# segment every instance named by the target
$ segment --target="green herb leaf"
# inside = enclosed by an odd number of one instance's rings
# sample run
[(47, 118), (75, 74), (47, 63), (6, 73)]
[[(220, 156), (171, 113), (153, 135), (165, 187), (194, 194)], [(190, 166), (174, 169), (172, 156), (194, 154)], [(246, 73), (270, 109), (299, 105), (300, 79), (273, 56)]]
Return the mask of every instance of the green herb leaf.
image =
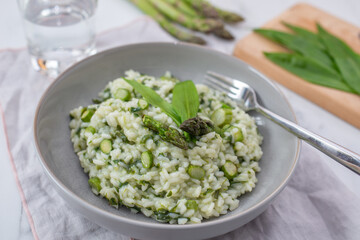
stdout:
[(356, 93), (360, 95), (360, 59), (356, 53), (344, 42), (338, 38), (333, 35), (329, 33), (319, 25), (317, 25), (319, 34), (330, 55), (334, 58), (335, 62), (339, 69), (345, 81), (351, 88), (355, 90)]
[(305, 39), (309, 42), (310, 42), (317, 47), (322, 50), (326, 50), (326, 49), (322, 42), (320, 38), (316, 33), (312, 32), (300, 27), (284, 22), (282, 22), (285, 26), (293, 31), (296, 35), (304, 38)]
[(325, 53), (325, 48), (320, 41), (315, 42), (307, 39), (307, 38), (279, 31), (267, 29), (256, 29), (255, 32), (265, 37), (282, 45), (290, 50), (294, 51), (304, 56), (311, 58), (321, 64), (328, 68), (328, 70), (336, 74), (335, 65), (333, 61), (326, 51)]
[(324, 86), (329, 87), (348, 92), (354, 93), (354, 90), (349, 87), (338, 75), (335, 75), (326, 68), (314, 61), (309, 58), (304, 57), (296, 54), (282, 53), (264, 53), (267, 58), (278, 65), (284, 68), (290, 72), (312, 83)]
[(180, 82), (176, 84), (173, 90), (173, 94), (172, 105), (181, 118), (181, 122), (183, 122), (191, 118), (196, 117), (199, 107), (199, 98), (195, 84), (191, 81), (190, 80), (186, 81)]
[(176, 124), (179, 125), (181, 124), (181, 118), (178, 114), (177, 112), (172, 105), (159, 96), (155, 91), (148, 87), (134, 80), (123, 79), (145, 98), (146, 101), (156, 107), (158, 107), (169, 116), (173, 119)]
[(332, 35), (318, 25), (318, 34), (312, 32), (300, 27), (283, 22), (286, 27), (292, 30), (294, 34), (268, 29), (258, 29), (254, 31), (269, 39), (281, 44), (290, 50), (294, 51), (296, 54), (280, 53), (265, 53), (266, 57), (273, 62), (300, 77), (312, 83), (337, 89), (353, 93), (360, 95), (360, 55), (354, 52), (348, 45), (338, 38)]

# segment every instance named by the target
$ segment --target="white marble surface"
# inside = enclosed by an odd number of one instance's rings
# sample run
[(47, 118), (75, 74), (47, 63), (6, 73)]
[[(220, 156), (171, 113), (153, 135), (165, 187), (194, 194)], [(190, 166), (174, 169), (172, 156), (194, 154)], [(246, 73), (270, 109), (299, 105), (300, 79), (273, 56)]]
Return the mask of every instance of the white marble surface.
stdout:
[[(33, 239), (26, 216), (22, 207), (19, 193), (17, 189), (15, 180), (7, 150), (3, 127), (3, 123), (0, 117), (0, 159), (1, 163), (0, 174), (0, 188), (3, 192), (0, 195), (0, 239)], [(338, 118), (301, 97), (286, 89), (281, 87), (293, 108), (300, 125), (312, 131), (344, 146), (360, 154), (360, 130), (350, 125)], [(243, 1), (235, 0), (218, 1), (224, 8), (228, 8), (241, 13), (246, 17), (247, 21), (243, 24), (238, 26), (241, 37), (250, 32), (252, 28), (260, 26), (265, 22), (297, 2), (293, 0), (274, 0), (270, 1), (264, 0)], [(9, 48), (23, 48), (26, 44), (20, 17), (17, 8), (16, 1), (0, 1), (0, 49)], [(142, 15), (128, 0), (107, 0), (105, 1), (99, 1), (99, 6), (97, 16), (97, 32), (100, 33), (105, 30), (120, 26), (132, 21)], [(323, 9), (356, 25), (360, 26), (360, 1), (356, 0), (314, 0), (308, 2)], [(332, 170), (347, 187), (360, 197), (360, 177), (349, 170), (341, 166), (323, 154), (319, 154), (320, 157), (318, 161), (326, 162)]]

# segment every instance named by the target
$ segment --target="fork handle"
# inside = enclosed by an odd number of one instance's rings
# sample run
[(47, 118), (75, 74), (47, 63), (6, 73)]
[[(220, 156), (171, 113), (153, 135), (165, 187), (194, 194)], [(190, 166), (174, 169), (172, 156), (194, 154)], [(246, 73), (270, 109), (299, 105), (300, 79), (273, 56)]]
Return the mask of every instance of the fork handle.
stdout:
[(262, 114), (266, 117), (279, 125), (291, 133), (295, 135), (335, 160), (346, 167), (360, 175), (360, 155), (357, 154), (347, 149), (324, 138), (307, 130), (292, 122), (274, 113), (263, 107), (258, 105), (256, 111)]

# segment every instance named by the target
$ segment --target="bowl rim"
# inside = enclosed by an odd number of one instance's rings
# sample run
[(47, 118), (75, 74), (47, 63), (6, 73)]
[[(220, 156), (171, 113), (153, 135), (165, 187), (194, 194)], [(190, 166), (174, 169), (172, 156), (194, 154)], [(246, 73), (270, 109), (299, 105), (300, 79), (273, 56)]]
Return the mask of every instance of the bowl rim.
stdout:
[(81, 65), (86, 63), (96, 57), (110, 53), (120, 51), (123, 49), (135, 47), (160, 45), (173, 46), (177, 46), (189, 48), (200, 49), (212, 52), (216, 54), (231, 58), (235, 61), (248, 67), (253, 73), (257, 75), (273, 87), (281, 96), (287, 105), (296, 124), (297, 122), (295, 114), (288, 100), (277, 85), (270, 79), (247, 63), (233, 56), (212, 48), (197, 45), (189, 43), (177, 42), (147, 42), (145, 43), (140, 43), (128, 44), (110, 48), (99, 52), (93, 55), (87, 57), (79, 61), (68, 68), (57, 77), (47, 88), (42, 95), (36, 108), (33, 124), (33, 138), (36, 152), (38, 156), (39, 160), (47, 175), (58, 188), (61, 191), (78, 204), (89, 210), (108, 218), (115, 220), (121, 223), (131, 224), (143, 228), (147, 227), (158, 230), (167, 229), (185, 230), (210, 227), (217, 224), (230, 222), (253, 211), (269, 202), (283, 190), (293, 173), (298, 162), (301, 148), (300, 139), (297, 138), (296, 150), (292, 165), (284, 180), (281, 183), (274, 191), (253, 206), (243, 211), (226, 217), (226, 213), (224, 218), (212, 218), (212, 221), (201, 222), (200, 224), (186, 224), (182, 225), (178, 224), (166, 224), (159, 222), (144, 222), (127, 218), (105, 210), (88, 202), (77, 195), (64, 185), (53, 173), (41, 153), (39, 144), (37, 140), (37, 127), (38, 117), (40, 109), (44, 103), (44, 99), (55, 85), (60, 82), (63, 76), (64, 75)]

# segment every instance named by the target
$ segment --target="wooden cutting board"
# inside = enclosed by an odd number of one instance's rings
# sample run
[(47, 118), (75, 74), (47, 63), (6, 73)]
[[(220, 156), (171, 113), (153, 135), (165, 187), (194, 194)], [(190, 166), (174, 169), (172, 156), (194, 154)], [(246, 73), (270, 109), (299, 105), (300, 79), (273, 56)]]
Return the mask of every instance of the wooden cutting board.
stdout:
[[(252, 32), (251, 34), (240, 40), (236, 45), (233, 54), (237, 57), (248, 63), (269, 77), (327, 110), (360, 129), (360, 96), (312, 84), (284, 70), (265, 58), (263, 54), (264, 51), (275, 52), (286, 51), (283, 47)], [(331, 33), (342, 39), (353, 48), (356, 52), (360, 53), (360, 28), (350, 24), (340, 19), (310, 5), (302, 3), (294, 6), (275, 18), (266, 23), (263, 27), (285, 31), (290, 31), (280, 23), (283, 21), (297, 25), (312, 31), (316, 31), (316, 23), (318, 22)]]

